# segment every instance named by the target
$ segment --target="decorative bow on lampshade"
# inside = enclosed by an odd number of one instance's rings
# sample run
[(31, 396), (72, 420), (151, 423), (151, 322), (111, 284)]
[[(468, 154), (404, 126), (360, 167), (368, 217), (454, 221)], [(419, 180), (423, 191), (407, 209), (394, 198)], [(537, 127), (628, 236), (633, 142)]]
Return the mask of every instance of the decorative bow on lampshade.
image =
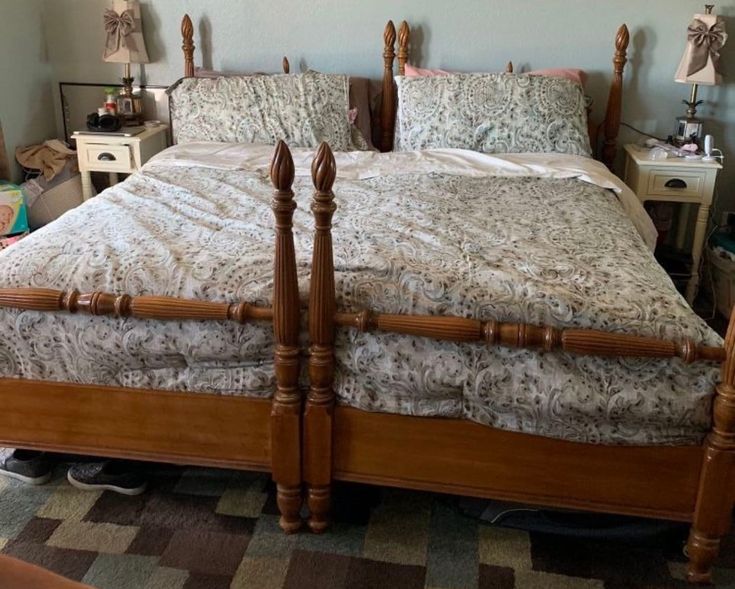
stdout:
[(687, 29), (687, 46), (683, 57), (675, 76), (676, 82), (705, 85), (719, 85), (722, 81), (720, 51), (727, 41), (727, 37), (724, 18), (713, 14), (697, 14)]
[(104, 18), (104, 25), (106, 36), (105, 50), (103, 56), (104, 61), (118, 63), (135, 63), (140, 64), (149, 63), (149, 60), (143, 36), (140, 6), (137, 0), (115, 0), (112, 8), (105, 11)]

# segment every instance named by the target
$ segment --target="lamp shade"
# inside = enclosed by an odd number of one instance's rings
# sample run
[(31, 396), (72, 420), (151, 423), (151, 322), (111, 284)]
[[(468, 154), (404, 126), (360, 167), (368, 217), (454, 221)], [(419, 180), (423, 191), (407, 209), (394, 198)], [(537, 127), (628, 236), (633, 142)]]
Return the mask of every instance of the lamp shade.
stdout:
[(104, 25), (106, 36), (105, 48), (103, 58), (105, 62), (124, 63), (149, 63), (149, 58), (147, 52), (143, 35), (140, 5), (138, 0), (114, 0), (111, 8), (106, 10), (104, 16)]
[(718, 85), (722, 83), (722, 79), (720, 59), (720, 50), (724, 45), (727, 39), (724, 18), (713, 14), (695, 14), (687, 30), (687, 44), (686, 49), (675, 76), (675, 81), (681, 83), (708, 85)]

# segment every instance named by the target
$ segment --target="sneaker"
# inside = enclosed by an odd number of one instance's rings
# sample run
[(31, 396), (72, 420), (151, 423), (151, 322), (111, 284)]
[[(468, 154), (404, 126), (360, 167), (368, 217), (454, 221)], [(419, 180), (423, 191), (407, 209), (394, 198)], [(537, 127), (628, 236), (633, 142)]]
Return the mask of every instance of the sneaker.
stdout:
[(10, 455), (3, 460), (0, 460), (0, 475), (8, 476), (32, 485), (42, 485), (46, 483), (50, 480), (52, 475), (53, 463), (49, 458), (47, 453), (38, 451), (15, 449)]
[(138, 495), (144, 492), (147, 486), (147, 481), (134, 466), (127, 462), (113, 460), (102, 462), (73, 464), (69, 469), (67, 475), (68, 482), (73, 486), (80, 489), (89, 491), (100, 490), (106, 490), (130, 496)]

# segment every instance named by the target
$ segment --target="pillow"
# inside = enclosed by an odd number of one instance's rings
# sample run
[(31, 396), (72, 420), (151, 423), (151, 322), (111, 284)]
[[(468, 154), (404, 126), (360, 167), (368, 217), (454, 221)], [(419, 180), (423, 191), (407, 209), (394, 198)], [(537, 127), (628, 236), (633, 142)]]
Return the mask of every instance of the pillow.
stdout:
[(366, 143), (367, 149), (375, 149), (372, 142), (372, 120), (370, 102), (370, 80), (366, 78), (356, 77), (350, 77), (349, 82), (349, 102), (350, 112), (355, 112), (355, 119), (350, 121), (361, 134)]
[(404, 151), (437, 148), (460, 148), (486, 153), (554, 152), (589, 156), (591, 152), (588, 135), (584, 93), (580, 85), (563, 78), (508, 74), (457, 74), (448, 76), (424, 77), (397, 76), (398, 104), (395, 144), (396, 151)]
[(405, 68), (405, 77), (428, 77), (450, 75), (454, 72), (452, 72), (439, 69), (428, 69), (415, 67), (408, 63), (406, 63)]
[[(573, 68), (548, 68), (546, 69), (536, 70), (526, 73), (532, 75), (552, 77), (562, 77), (578, 83), (584, 87), (588, 76), (584, 70)], [(405, 77), (426, 77), (452, 75), (460, 72), (455, 72), (439, 69), (426, 69), (413, 66), (407, 63), (405, 66)]]
[(335, 152), (352, 150), (351, 127), (348, 118), (348, 76), (308, 73), (204, 78), (185, 78), (170, 90), (171, 123), (175, 142), (210, 141), (275, 144), (279, 139), (285, 140), (292, 147), (316, 148), (322, 141), (328, 141)]
[(535, 70), (527, 73), (529, 75), (566, 78), (571, 81), (579, 84), (583, 87), (586, 85), (587, 75), (584, 70), (573, 68), (546, 68), (548, 69)]

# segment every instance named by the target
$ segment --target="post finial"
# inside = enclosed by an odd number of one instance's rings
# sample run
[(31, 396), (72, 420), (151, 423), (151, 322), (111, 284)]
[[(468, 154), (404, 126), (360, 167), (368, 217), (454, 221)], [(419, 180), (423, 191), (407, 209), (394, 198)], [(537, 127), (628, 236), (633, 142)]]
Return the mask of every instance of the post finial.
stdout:
[(505, 72), (511, 74), (514, 72), (514, 68), (513, 63), (512, 61), (509, 61), (506, 66)]
[(322, 142), (319, 147), (311, 167), (313, 184), (318, 192), (327, 193), (331, 191), (336, 177), (336, 164), (334, 156), (328, 142)]
[(193, 39), (193, 24), (191, 19), (189, 15), (185, 14), (182, 20), (181, 31), (183, 38), (188, 39)]
[(617, 32), (615, 45), (618, 52), (625, 52), (628, 48), (630, 37), (629, 30), (626, 24), (622, 24), (619, 28)]
[(386, 47), (391, 46), (389, 47), (393, 48), (396, 38), (396, 29), (394, 24), (392, 20), (389, 20), (384, 30), (384, 43)]
[(280, 191), (286, 191), (290, 190), (294, 180), (295, 173), (293, 160), (289, 149), (285, 141), (279, 139), (272, 161), (270, 169), (270, 178), (275, 188)]
[(282, 61), (282, 65), (283, 73), (288, 74), (290, 73), (290, 64), (288, 59), (285, 55)]

